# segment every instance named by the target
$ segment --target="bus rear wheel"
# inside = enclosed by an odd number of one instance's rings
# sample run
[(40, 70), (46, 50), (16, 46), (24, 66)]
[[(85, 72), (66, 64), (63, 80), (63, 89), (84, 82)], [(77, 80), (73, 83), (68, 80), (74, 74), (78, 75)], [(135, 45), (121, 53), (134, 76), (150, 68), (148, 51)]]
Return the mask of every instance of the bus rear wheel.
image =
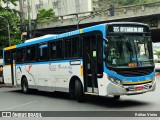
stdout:
[(21, 82), (22, 86), (22, 92), (26, 94), (29, 92), (27, 91), (29, 91), (27, 78), (24, 77), (22, 80), (22, 84)]
[(78, 102), (84, 102), (84, 98), (83, 87), (80, 81), (78, 80), (76, 80), (75, 83), (75, 97)]

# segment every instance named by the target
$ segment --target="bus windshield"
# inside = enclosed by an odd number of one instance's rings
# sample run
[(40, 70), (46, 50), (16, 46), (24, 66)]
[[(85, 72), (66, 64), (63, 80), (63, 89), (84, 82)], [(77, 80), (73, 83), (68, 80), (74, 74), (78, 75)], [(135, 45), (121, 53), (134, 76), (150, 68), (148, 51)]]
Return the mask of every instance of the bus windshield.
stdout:
[(121, 35), (117, 36), (114, 36), (106, 38), (108, 39), (108, 52), (106, 58), (106, 60), (107, 66), (114, 67), (135, 67), (152, 66), (153, 64), (152, 46), (151, 37), (147, 37), (135, 35)]

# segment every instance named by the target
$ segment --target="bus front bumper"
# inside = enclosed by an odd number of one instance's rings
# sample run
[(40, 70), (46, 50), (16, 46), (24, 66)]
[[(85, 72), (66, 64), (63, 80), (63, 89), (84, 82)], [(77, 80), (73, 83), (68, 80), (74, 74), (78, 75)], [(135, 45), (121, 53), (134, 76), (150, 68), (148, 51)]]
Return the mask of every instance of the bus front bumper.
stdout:
[(156, 87), (156, 81), (154, 81), (154, 82), (142, 84), (136, 85), (126, 85), (122, 87), (117, 85), (113, 83), (109, 83), (108, 87), (107, 88), (107, 95), (133, 95), (140, 94), (151, 91), (154, 91)]

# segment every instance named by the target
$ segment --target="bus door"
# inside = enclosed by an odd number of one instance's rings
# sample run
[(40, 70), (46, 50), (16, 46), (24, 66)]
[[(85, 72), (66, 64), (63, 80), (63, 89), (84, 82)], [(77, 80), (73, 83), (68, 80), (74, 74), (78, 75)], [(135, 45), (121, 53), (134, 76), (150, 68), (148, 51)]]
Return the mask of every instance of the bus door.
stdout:
[(11, 81), (6, 81), (6, 83), (11, 83), (12, 85), (16, 85), (17, 84), (16, 81), (16, 73), (15, 58), (15, 50), (8, 50), (10, 51), (5, 51), (5, 65), (6, 65), (5, 69), (7, 69), (7, 73), (2, 73), (4, 74), (8, 74), (4, 76), (9, 78), (6, 78)]
[(94, 93), (98, 94), (98, 78), (102, 77), (103, 76), (103, 72), (102, 65), (103, 67), (102, 56), (102, 39), (101, 39), (102, 37), (98, 35), (91, 35), (93, 36), (85, 37), (83, 39), (83, 52), (84, 62), (83, 60), (84, 64), (84, 71), (83, 69), (84, 75), (84, 80), (85, 92)]
[(16, 60), (15, 55), (15, 50), (12, 50), (11, 53), (11, 71), (12, 81), (12, 85), (17, 85), (16, 72), (16, 67), (15, 60), (16, 62), (15, 58)]

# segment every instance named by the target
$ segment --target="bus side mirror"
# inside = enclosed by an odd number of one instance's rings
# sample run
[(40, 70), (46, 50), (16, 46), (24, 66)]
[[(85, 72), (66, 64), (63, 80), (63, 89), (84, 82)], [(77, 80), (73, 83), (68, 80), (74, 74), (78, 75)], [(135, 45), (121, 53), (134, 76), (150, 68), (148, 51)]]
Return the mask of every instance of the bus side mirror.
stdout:
[(107, 55), (109, 51), (109, 46), (108, 45), (104, 45), (104, 51), (105, 55)]
[(107, 40), (104, 36), (103, 39), (105, 42), (104, 49), (104, 53), (106, 56), (109, 52), (108, 39)]

